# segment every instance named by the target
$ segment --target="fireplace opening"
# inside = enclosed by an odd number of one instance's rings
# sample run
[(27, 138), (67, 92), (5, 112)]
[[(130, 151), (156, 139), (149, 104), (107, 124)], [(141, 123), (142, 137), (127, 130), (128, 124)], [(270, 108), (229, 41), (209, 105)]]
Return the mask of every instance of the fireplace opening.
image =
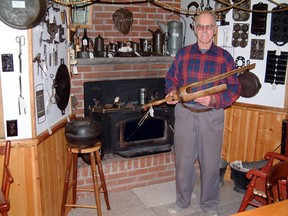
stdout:
[(142, 119), (137, 118), (128, 120), (120, 121), (119, 124), (119, 146), (117, 149), (117, 154), (123, 157), (133, 157), (170, 151), (173, 137), (173, 132), (169, 126), (172, 126), (168, 124), (170, 124), (169, 117), (161, 115), (157, 115), (156, 117), (152, 118), (145, 119), (142, 124), (139, 125)]
[[(174, 106), (164, 105), (158, 107), (154, 107), (154, 117), (150, 116), (141, 122), (142, 118), (146, 114), (141, 111), (141, 105), (138, 104), (138, 89), (143, 88), (148, 89), (148, 99), (155, 98), (155, 91), (160, 100), (165, 96), (163, 92), (164, 88), (164, 78), (150, 78), (148, 79), (118, 80), (88, 82), (84, 83), (84, 103), (85, 115), (99, 122), (103, 129), (101, 136), (102, 148), (104, 154), (108, 153), (117, 154), (123, 157), (135, 157), (171, 151), (171, 147), (173, 143), (174, 136), (173, 132), (174, 118)], [(110, 106), (107, 108), (106, 104), (111, 102), (116, 95), (121, 99), (121, 106)], [(94, 104), (97, 100), (97, 105)]]
[(150, 118), (152, 119), (147, 119), (142, 123), (144, 124), (139, 125), (139, 119), (130, 121), (131, 122), (126, 122), (124, 125), (123, 134), (123, 138), (124, 140), (122, 141), (123, 145), (129, 145), (129, 143), (139, 142), (140, 143), (144, 141), (155, 139), (156, 140), (162, 140), (166, 138), (166, 130), (167, 124), (165, 124), (166, 122), (162, 119), (158, 119)]

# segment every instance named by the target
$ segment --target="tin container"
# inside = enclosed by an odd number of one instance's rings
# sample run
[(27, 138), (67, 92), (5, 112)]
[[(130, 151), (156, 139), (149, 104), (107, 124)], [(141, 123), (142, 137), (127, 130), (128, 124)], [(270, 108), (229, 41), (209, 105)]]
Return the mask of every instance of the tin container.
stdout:
[(148, 102), (147, 91), (148, 90), (144, 88), (140, 88), (138, 94), (138, 104), (141, 105), (142, 105)]

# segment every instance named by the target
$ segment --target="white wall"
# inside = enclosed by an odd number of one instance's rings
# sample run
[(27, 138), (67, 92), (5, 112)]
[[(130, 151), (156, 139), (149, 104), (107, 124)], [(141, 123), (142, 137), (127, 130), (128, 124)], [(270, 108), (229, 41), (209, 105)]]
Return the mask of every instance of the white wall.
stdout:
[[(32, 43), (28, 41), (28, 30), (20, 30), (12, 28), (0, 21), (0, 27), (2, 34), (0, 34), (0, 59), (1, 63), (0, 70), (0, 76), (2, 88), (3, 110), (5, 133), (5, 139), (7, 138), (11, 140), (17, 139), (32, 138), (32, 115), (36, 115), (36, 124), (34, 125), (37, 135), (49, 129), (53, 125), (65, 118), (71, 113), (71, 107), (69, 102), (65, 110), (65, 115), (62, 115), (61, 111), (56, 104), (52, 104), (49, 114), (45, 108), (45, 117), (43, 122), (38, 121), (37, 116), (36, 100), (35, 103), (35, 110), (31, 110), (31, 108), (33, 101), (30, 95), (35, 98), (36, 85), (43, 84), (45, 92), (44, 100), (46, 106), (49, 99), (47, 91), (51, 95), (53, 81), (50, 77), (50, 75), (56, 75), (57, 70), (60, 65), (60, 59), (63, 58), (66, 65), (67, 65), (68, 53), (67, 43), (63, 42), (58, 45), (58, 65), (53, 65), (46, 70), (47, 76), (43, 75), (37, 73), (38, 68), (36, 63), (32, 63), (35, 68), (29, 68), (30, 61), (40, 52), (43, 60), (44, 56), (44, 43), (47, 47), (48, 54), (55, 48), (56, 44), (49, 44), (43, 41), (40, 47), (39, 41), (42, 23), (32, 29), (33, 35)], [(20, 91), (19, 77), (20, 73), (19, 68), (19, 61), (18, 57), (19, 53), (19, 43), (16, 42), (16, 37), (24, 35), (25, 43), (22, 48), (22, 53), (21, 57), (22, 61), (22, 91), (26, 107), (26, 115), (23, 109), (21, 109), (21, 114), (19, 113), (18, 102)], [(3, 72), (1, 56), (3, 54), (13, 54), (14, 70), (10, 72)], [(18, 128), (18, 136), (7, 136), (6, 120), (17, 120)], [(50, 15), (54, 13), (57, 25), (61, 24), (60, 12), (55, 12), (50, 7), (49, 11)], [(47, 39), (50, 37), (47, 31), (47, 26), (43, 24), (43, 39)], [(32, 54), (28, 52), (28, 46), (33, 46), (33, 52)], [(66, 9), (66, 7), (55, 5), (56, 7), (60, 8), (60, 11)], [(33, 73), (34, 80), (29, 80), (30, 73)], [(66, 26), (65, 28), (65, 35), (67, 35)], [(35, 89), (29, 89), (32, 85)], [(69, 70), (71, 68), (67, 66)], [(30, 59), (28, 58), (30, 54)]]
[[(265, 35), (257, 36), (249, 33), (248, 40), (248, 45), (244, 48), (238, 47), (236, 48), (231, 45), (232, 40), (233, 26), (234, 23), (249, 23), (249, 32), (251, 32), (251, 19), (252, 15), (251, 13), (248, 21), (234, 21), (232, 17), (232, 9), (226, 15), (226, 19), (229, 23), (229, 25), (221, 26), (218, 27), (218, 33), (217, 37), (219, 46), (227, 45), (230, 52), (235, 59), (239, 56), (243, 56), (247, 62), (247, 60), (250, 60), (250, 63), (256, 63), (256, 67), (251, 72), (257, 75), (261, 83), (262, 87), (259, 92), (256, 96), (250, 98), (246, 98), (240, 97), (238, 102), (242, 102), (250, 104), (255, 104), (276, 107), (283, 108), (285, 101), (285, 85), (272, 85), (269, 83), (264, 83), (266, 69), (267, 53), (268, 49), (270, 51), (276, 50), (280, 52), (283, 51), (288, 51), (288, 43), (283, 46), (278, 46), (274, 43), (270, 41), (271, 12), (267, 14), (266, 33)], [(250, 52), (251, 39), (265, 39), (265, 53), (264, 60), (250, 59)], [(196, 41), (194, 33), (190, 28), (188, 24), (186, 39), (186, 44), (192, 43)], [(277, 6), (267, 1), (251, 0), (251, 6), (260, 2), (268, 4), (268, 10), (273, 10), (271, 9)], [(182, 0), (182, 7), (187, 9), (187, 5), (192, 1), (188, 0)], [(287, 3), (287, 0), (278, 0), (277, 3)], [(287, 79), (288, 73), (286, 69), (286, 86), (287, 84)], [(211, 1), (210, 5), (214, 5), (215, 1)], [(196, 1), (201, 2), (200, 0)], [(193, 7), (191, 10), (195, 8)], [(223, 33), (227, 31), (227, 33)]]
[[(18, 128), (18, 136), (9, 137), (9, 139), (24, 138), (29, 138), (32, 136), (31, 121), (31, 117), (30, 100), (31, 102), (29, 85), (30, 85), (29, 75), (30, 71), (28, 65), (28, 47), (27, 30), (17, 30), (9, 27), (2, 22), (0, 22), (0, 27), (2, 34), (0, 34), (0, 54), (13, 54), (13, 60), (14, 70), (10, 72), (3, 72), (2, 67), (2, 57), (1, 60), (0, 74), (1, 79), (2, 91), (4, 117), (5, 137), (7, 136), (6, 129), (6, 120), (17, 120)], [(16, 36), (24, 36), (25, 42), (22, 48), (22, 53), (21, 57), (22, 61), (22, 92), (26, 106), (26, 115), (23, 109), (21, 109), (21, 114), (19, 114), (18, 99), (20, 92), (19, 75), (20, 77), (19, 62), (19, 45), (16, 41)]]

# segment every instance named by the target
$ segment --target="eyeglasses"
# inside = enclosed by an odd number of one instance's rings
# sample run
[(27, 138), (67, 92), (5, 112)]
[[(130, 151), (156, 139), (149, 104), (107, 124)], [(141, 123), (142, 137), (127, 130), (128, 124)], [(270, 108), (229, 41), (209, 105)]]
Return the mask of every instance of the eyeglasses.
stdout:
[(197, 30), (201, 30), (200, 31), (204, 30), (205, 27), (206, 29), (207, 30), (213, 30), (215, 26), (215, 25), (212, 24), (208, 25), (203, 25), (199, 24), (197, 25), (196, 26)]

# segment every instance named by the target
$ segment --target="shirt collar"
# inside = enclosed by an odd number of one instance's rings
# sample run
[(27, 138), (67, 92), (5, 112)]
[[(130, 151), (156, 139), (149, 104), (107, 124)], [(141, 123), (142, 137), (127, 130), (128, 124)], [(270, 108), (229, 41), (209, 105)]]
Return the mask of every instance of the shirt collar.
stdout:
[[(212, 45), (210, 47), (205, 53), (212, 54), (216, 55), (217, 53), (216, 49), (216, 45), (212, 42)], [(195, 43), (193, 47), (192, 45), (192, 52), (197, 52), (202, 53), (198, 45), (198, 43)]]

